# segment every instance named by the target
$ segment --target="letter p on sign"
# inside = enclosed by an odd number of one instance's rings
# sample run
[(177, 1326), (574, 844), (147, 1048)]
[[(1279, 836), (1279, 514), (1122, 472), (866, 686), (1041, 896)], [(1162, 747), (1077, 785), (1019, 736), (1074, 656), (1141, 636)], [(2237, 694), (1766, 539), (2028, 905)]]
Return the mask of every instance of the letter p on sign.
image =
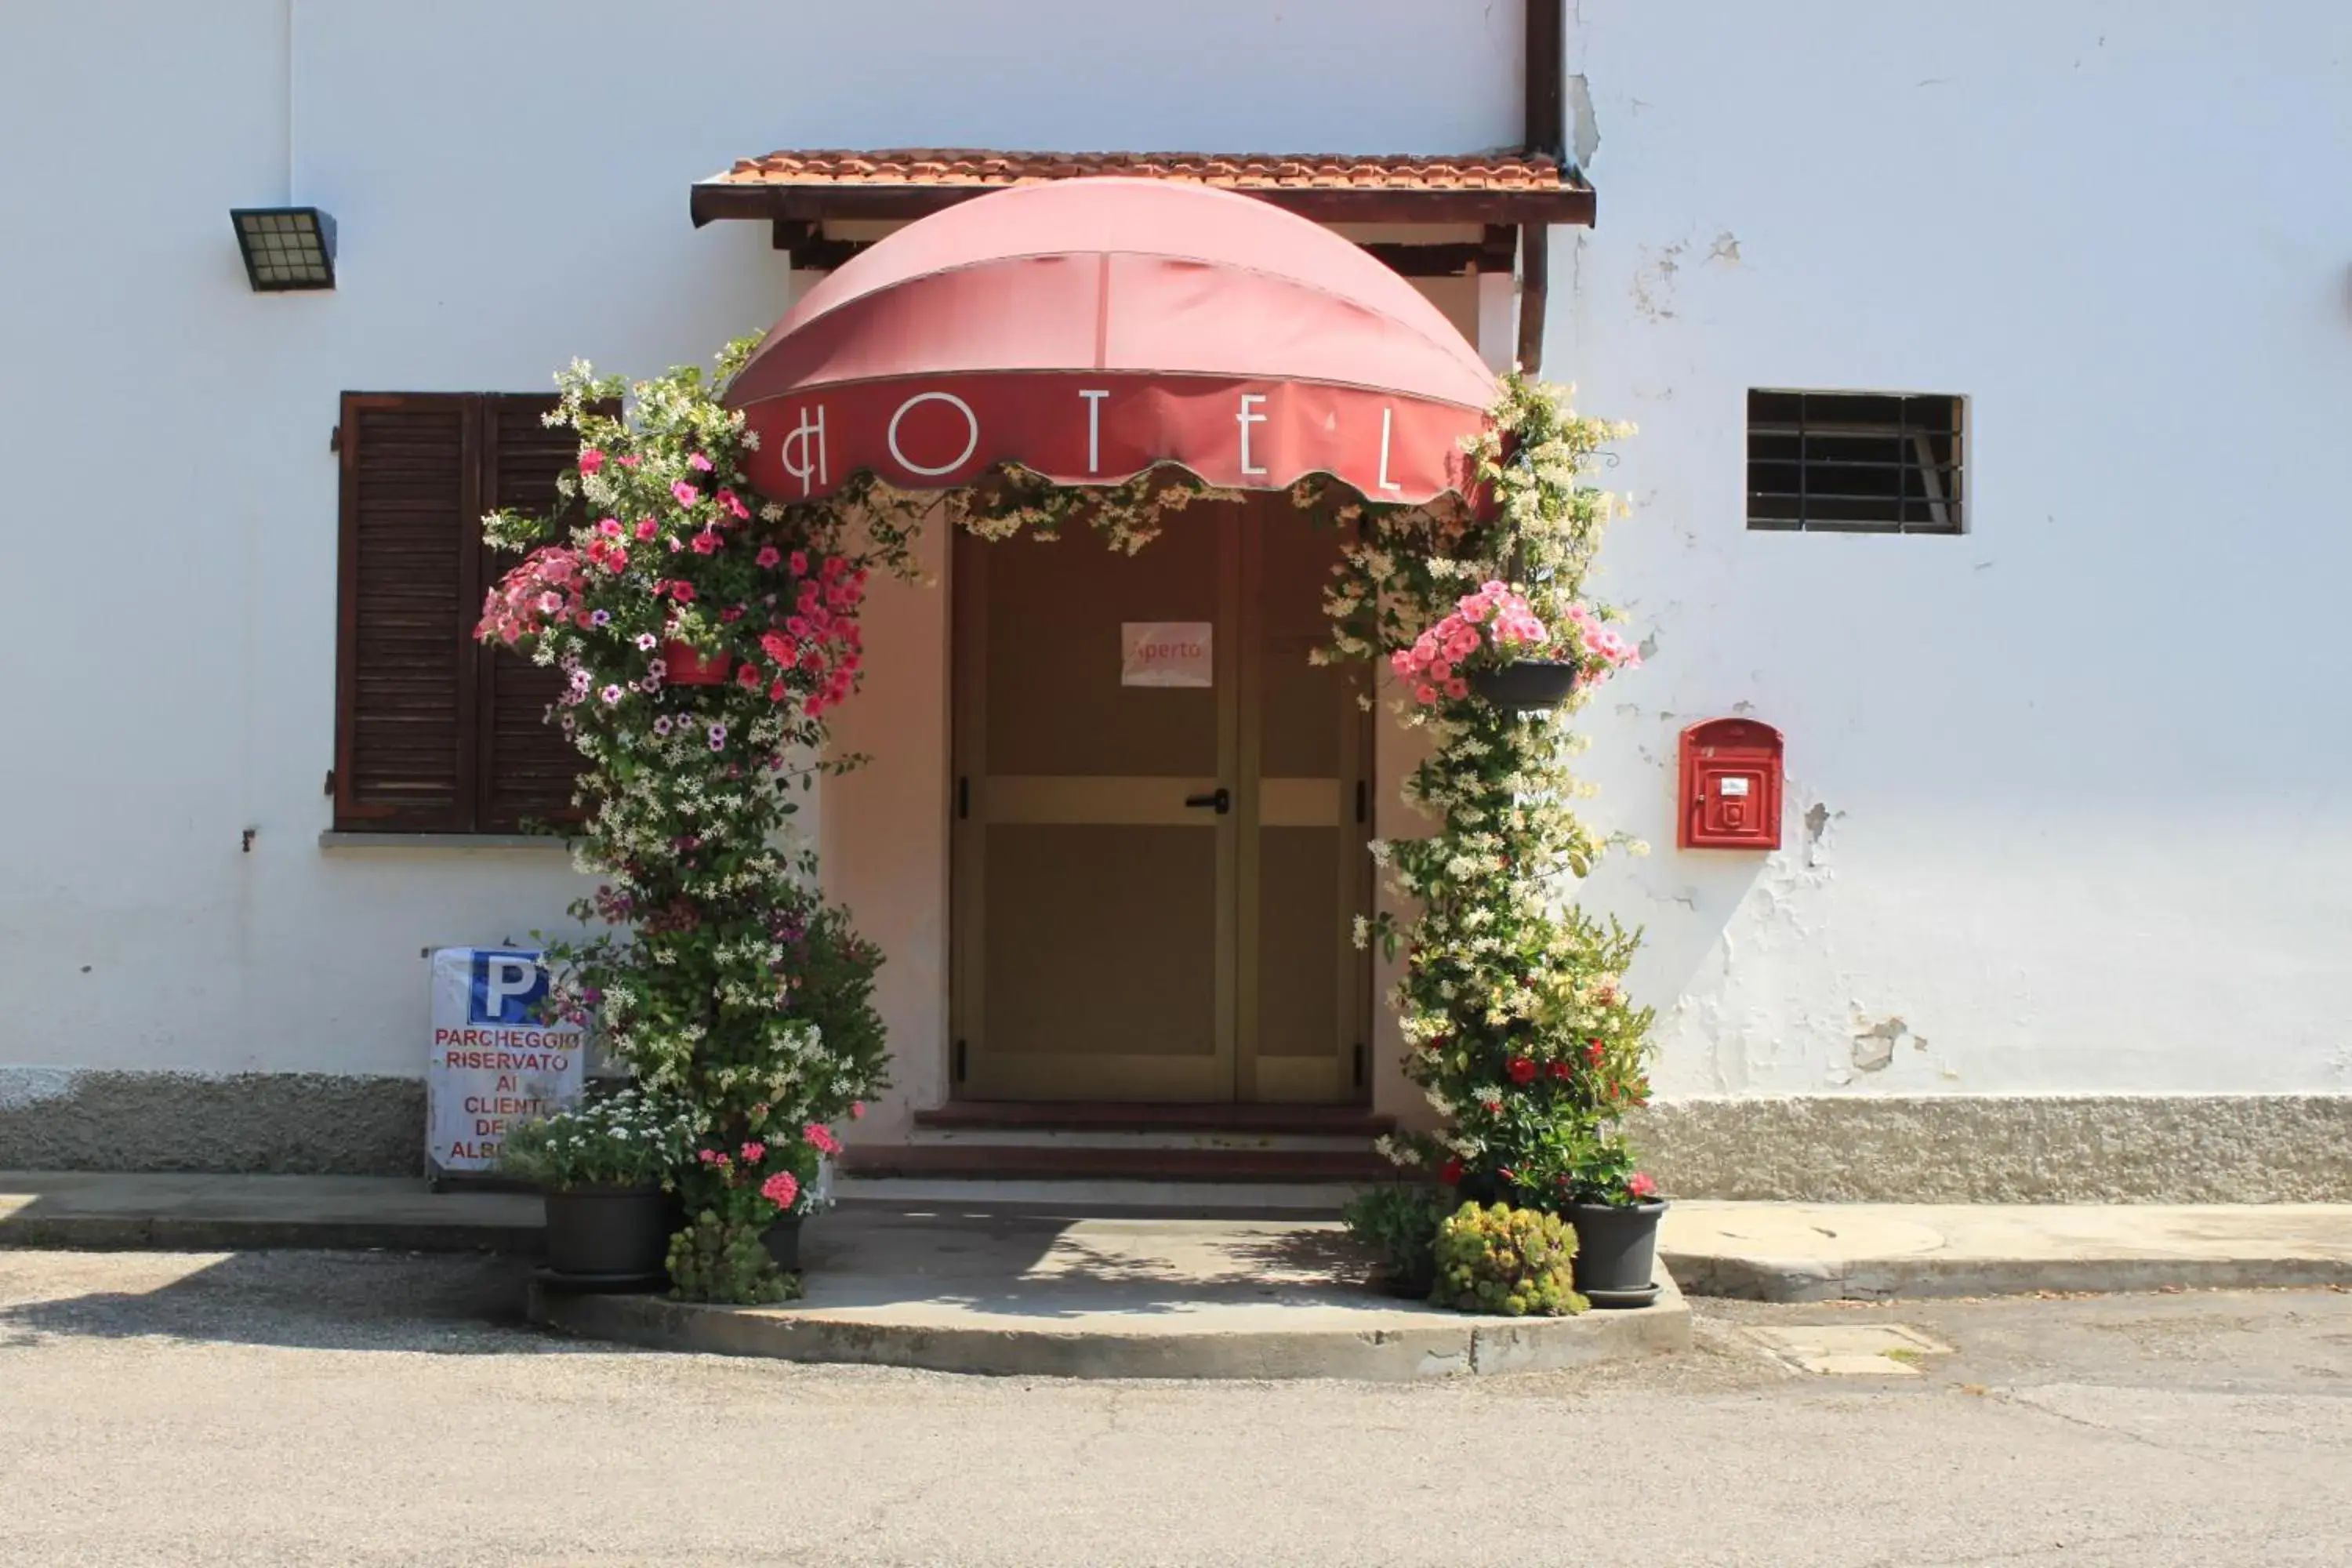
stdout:
[(511, 1026), (530, 1021), (530, 1006), (546, 994), (546, 980), (535, 952), (478, 951), (474, 956), (471, 993), (471, 1023)]

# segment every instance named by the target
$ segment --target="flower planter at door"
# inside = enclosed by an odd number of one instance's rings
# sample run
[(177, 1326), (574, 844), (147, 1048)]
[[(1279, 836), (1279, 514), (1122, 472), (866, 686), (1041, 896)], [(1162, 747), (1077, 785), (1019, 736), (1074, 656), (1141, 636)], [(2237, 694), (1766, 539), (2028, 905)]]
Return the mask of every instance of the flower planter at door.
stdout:
[(667, 1246), (675, 1217), (670, 1195), (658, 1186), (640, 1188), (598, 1187), (550, 1190), (543, 1194), (546, 1218), (546, 1264), (550, 1274), (564, 1283), (620, 1289), (658, 1283), (664, 1277)]
[(800, 1239), (804, 1216), (798, 1214), (786, 1214), (779, 1216), (768, 1226), (762, 1235), (762, 1241), (769, 1257), (778, 1268), (787, 1272), (798, 1272), (800, 1268)]
[(1572, 662), (1524, 659), (1499, 668), (1467, 672), (1465, 678), (1475, 695), (1496, 708), (1521, 712), (1554, 710), (1568, 701), (1578, 682), (1579, 669)]
[(1581, 1204), (1571, 1206), (1569, 1216), (1579, 1239), (1574, 1268), (1576, 1289), (1598, 1308), (1628, 1308), (1650, 1305), (1661, 1291), (1654, 1278), (1656, 1230), (1667, 1205), (1663, 1200), (1622, 1206)]
[(723, 684), (730, 675), (733, 662), (732, 656), (723, 651), (705, 656), (692, 646), (672, 639), (662, 644), (661, 653), (665, 667), (664, 679), (670, 685), (704, 686)]

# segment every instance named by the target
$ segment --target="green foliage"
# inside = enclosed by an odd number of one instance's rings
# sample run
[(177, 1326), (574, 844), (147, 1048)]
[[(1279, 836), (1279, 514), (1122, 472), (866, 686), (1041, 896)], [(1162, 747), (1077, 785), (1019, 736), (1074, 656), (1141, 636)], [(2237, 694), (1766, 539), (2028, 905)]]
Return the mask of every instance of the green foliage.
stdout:
[(688, 1108), (625, 1088), (607, 1093), (592, 1092), (577, 1108), (514, 1125), (500, 1145), (498, 1168), (503, 1173), (549, 1188), (674, 1186), (693, 1145), (694, 1120)]
[[(488, 596), (478, 635), (513, 646), (568, 678), (550, 714), (583, 756), (575, 860), (601, 884), (572, 908), (583, 934), (545, 943), (558, 973), (549, 1010), (572, 1017), (596, 1013), (606, 1047), (646, 1091), (686, 1107), (696, 1146), (676, 1177), (692, 1212), (718, 1215), (724, 1237), (698, 1234), (685, 1260), (698, 1299), (772, 1299), (772, 1288), (737, 1244), (759, 1217), (809, 1204), (818, 1153), (833, 1144), (827, 1124), (854, 1114), (885, 1084), (886, 1044), (870, 996), (880, 953), (816, 892), (816, 858), (797, 821), (814, 780), (856, 764), (829, 753), (826, 715), (856, 688), (864, 661), (860, 612), (871, 575), (912, 572), (907, 535), (890, 518), (860, 510), (870, 476), (821, 505), (760, 503), (748, 488), (743, 416), (720, 405), (718, 390), (747, 357), (749, 342), (730, 346), (712, 378), (691, 367), (629, 385), (577, 363), (559, 377), (562, 405), (550, 422), (579, 436), (580, 459), (548, 514), (495, 514), (484, 526), (493, 544), (529, 552)], [(730, 678), (716, 686), (673, 679), (682, 652), (732, 660)]]
[(1572, 1263), (1577, 1243), (1573, 1229), (1558, 1215), (1497, 1204), (1486, 1208), (1468, 1203), (1441, 1224), (1433, 1246), (1437, 1274), (1431, 1301), (1460, 1310), (1514, 1316), (1557, 1316), (1584, 1311), (1590, 1304), (1572, 1289)]
[(1347, 1205), (1343, 1217), (1351, 1233), (1381, 1256), (1388, 1282), (1402, 1294), (1424, 1295), (1435, 1279), (1433, 1245), (1438, 1228), (1454, 1204), (1446, 1191), (1424, 1183), (1407, 1181), (1363, 1191)]
[[(1433, 742), (1406, 784), (1406, 800), (1438, 823), (1433, 835), (1374, 844), (1391, 890), (1413, 913), (1364, 922), (1358, 939), (1404, 952), (1404, 974), (1391, 994), (1407, 1046), (1404, 1071), (1451, 1124), (1443, 1132), (1387, 1140), (1391, 1158), (1433, 1171), (1465, 1196), (1556, 1210), (1601, 1192), (1622, 1192), (1632, 1172), (1620, 1119), (1646, 1100), (1651, 1009), (1634, 1006), (1622, 984), (1640, 933), (1589, 916), (1573, 904), (1573, 886), (1611, 846), (1643, 847), (1596, 832), (1578, 818), (1573, 716), (1614, 673), (1640, 663), (1633, 647), (1607, 625), (1617, 613), (1587, 598), (1585, 582), (1615, 500), (1580, 479), (1606, 442), (1630, 430), (1576, 416), (1560, 389), (1511, 376), (1474, 458), (1491, 509), (1383, 508), (1346, 501), (1337, 514), (1362, 529), (1326, 600), (1336, 627), (1330, 658), (1388, 658), (1396, 712)], [(1528, 657), (1576, 665), (1578, 691), (1559, 712), (1525, 714), (1491, 706), (1476, 693), (1475, 676)]]
[(694, 1215), (685, 1227), (671, 1238), (667, 1265), (676, 1297), (686, 1300), (743, 1305), (773, 1304), (799, 1298), (803, 1291), (798, 1277), (780, 1269), (766, 1252), (761, 1234), (778, 1212), (749, 1192), (724, 1196)]

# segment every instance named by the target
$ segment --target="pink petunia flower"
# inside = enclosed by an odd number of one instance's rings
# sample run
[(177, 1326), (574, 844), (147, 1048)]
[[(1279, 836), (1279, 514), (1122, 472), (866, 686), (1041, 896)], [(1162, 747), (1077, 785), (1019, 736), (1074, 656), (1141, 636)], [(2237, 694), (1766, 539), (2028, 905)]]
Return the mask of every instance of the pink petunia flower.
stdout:
[(687, 461), (688, 467), (702, 472), (709, 472), (712, 470), (713, 465), (706, 457), (699, 453), (690, 454)]
[(635, 528), (635, 536), (641, 541), (651, 541), (657, 533), (657, 525), (652, 518), (646, 518), (639, 521)]
[(696, 553), (707, 555), (712, 553), (721, 547), (722, 541), (716, 532), (707, 528), (693, 537), (692, 548)]
[(697, 488), (682, 480), (673, 482), (671, 489), (672, 494), (681, 507), (691, 508), (700, 500), (699, 492)]
[(583, 447), (579, 455), (578, 467), (583, 474), (592, 476), (599, 472), (605, 459), (605, 454), (595, 447)]
[(773, 569), (782, 558), (782, 553), (773, 544), (761, 546), (755, 558), (755, 564), (761, 569)]

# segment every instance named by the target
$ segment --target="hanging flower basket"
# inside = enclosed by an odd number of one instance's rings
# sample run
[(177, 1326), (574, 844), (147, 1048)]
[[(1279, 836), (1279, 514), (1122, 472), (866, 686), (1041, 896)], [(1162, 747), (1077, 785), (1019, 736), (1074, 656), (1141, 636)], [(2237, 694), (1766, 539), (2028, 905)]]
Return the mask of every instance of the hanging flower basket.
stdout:
[(665, 664), (664, 680), (673, 686), (711, 686), (724, 684), (731, 672), (733, 656), (723, 651), (707, 656), (683, 641), (669, 640), (663, 643), (660, 653)]
[(1567, 701), (1579, 683), (1579, 668), (1574, 662), (1521, 658), (1500, 668), (1465, 672), (1466, 682), (1477, 697), (1496, 708), (1517, 712), (1542, 711), (1557, 709)]

